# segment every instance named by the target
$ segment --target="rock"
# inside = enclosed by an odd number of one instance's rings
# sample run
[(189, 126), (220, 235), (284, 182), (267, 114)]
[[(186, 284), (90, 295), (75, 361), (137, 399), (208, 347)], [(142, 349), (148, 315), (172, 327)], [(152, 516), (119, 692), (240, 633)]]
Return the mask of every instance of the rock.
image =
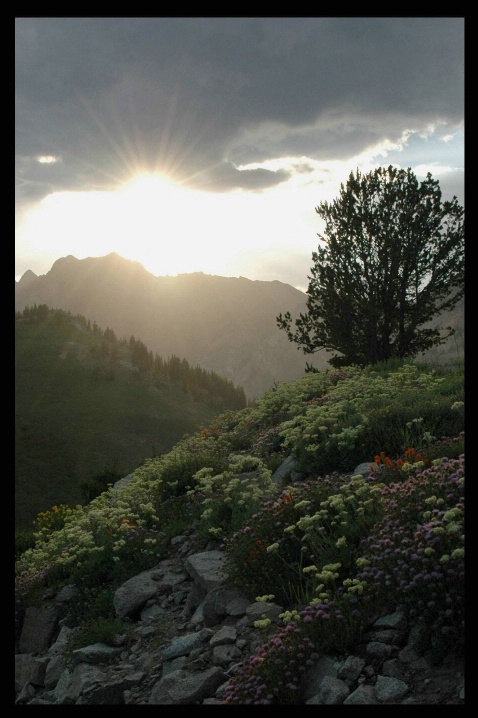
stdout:
[[(195, 553), (190, 543), (180, 540), (173, 542), (175, 557), (162, 560), (157, 566), (126, 581), (114, 594), (116, 611), (131, 624), (134, 641), (129, 645), (118, 635), (115, 647), (95, 644), (77, 649), (70, 664), (66, 662), (67, 639), (76, 629), (58, 626), (58, 595), (45, 599), (44, 605), (27, 611), (15, 659), (15, 703), (37, 705), (122, 705), (149, 705), (222, 704), (227, 683), (251, 653), (263, 644), (279, 622), (280, 606), (274, 603), (252, 602), (226, 583), (223, 552), (211, 544), (212, 550)], [(410, 704), (464, 704), (463, 658), (451, 658), (441, 666), (432, 666), (415, 652), (419, 633), (415, 627), (408, 626), (404, 615), (398, 612), (376, 618), (364, 635), (364, 641), (348, 654), (340, 656), (322, 655), (307, 673), (301, 695), (303, 704), (339, 705)], [(255, 628), (254, 623), (264, 615), (271, 620), (268, 630)], [(71, 588), (59, 594), (75, 596)], [(180, 550), (189, 544), (189, 556)]]

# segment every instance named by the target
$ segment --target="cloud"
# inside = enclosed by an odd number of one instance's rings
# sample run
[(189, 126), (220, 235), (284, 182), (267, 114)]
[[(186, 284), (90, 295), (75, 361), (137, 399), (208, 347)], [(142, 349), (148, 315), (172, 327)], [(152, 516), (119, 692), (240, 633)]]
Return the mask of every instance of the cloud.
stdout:
[[(246, 168), (250, 164), (288, 156), (304, 156), (315, 162), (347, 159), (384, 140), (399, 144), (405, 130), (420, 132), (439, 121), (443, 140), (463, 124), (464, 82), (464, 18), (454, 18), (56, 18), (16, 18), (16, 195), (19, 203), (37, 200), (53, 191), (114, 188), (139, 171), (161, 171), (191, 187), (222, 193), (237, 188), (257, 192), (288, 180), (288, 169)], [(62, 157), (58, 163), (39, 163), (39, 156)]]

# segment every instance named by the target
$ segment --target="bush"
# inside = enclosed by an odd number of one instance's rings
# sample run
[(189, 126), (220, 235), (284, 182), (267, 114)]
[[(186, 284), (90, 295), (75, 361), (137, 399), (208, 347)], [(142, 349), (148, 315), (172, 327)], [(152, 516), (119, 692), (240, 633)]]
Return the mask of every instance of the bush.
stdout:
[[(305, 674), (321, 653), (345, 651), (359, 639), (371, 617), (379, 612), (402, 610), (414, 624), (422, 628), (422, 651), (431, 662), (440, 662), (446, 654), (464, 650), (464, 456), (456, 460), (442, 459), (423, 471), (414, 469), (406, 481), (381, 487), (381, 518), (364, 529), (355, 551), (355, 567), (332, 594), (299, 610), (285, 612), (282, 617), (286, 625), (245, 661), (242, 667), (228, 683), (223, 704), (300, 704)], [(339, 576), (330, 566), (333, 580), (338, 582)]]
[(33, 529), (31, 530), (22, 529), (15, 531), (15, 561), (28, 549), (33, 548), (35, 541), (35, 537)]
[(97, 643), (102, 643), (111, 646), (115, 646), (118, 636), (128, 636), (131, 632), (131, 628), (124, 623), (121, 619), (115, 618), (108, 618), (101, 616), (97, 618), (85, 620), (80, 627), (71, 634), (68, 640), (68, 645), (66, 653), (66, 659), (67, 665), (71, 670), (72, 666), (71, 660), (73, 651), (83, 647)]
[(216, 538), (226, 537), (243, 525), (259, 507), (262, 501), (277, 491), (271, 481), (271, 472), (264, 465), (260, 458), (247, 455), (230, 455), (227, 471), (214, 475), (214, 471), (208, 467), (202, 468), (194, 477), (196, 488), (190, 492), (190, 496), (195, 498), (202, 508), (199, 530), (203, 536)]
[[(114, 622), (112, 597), (115, 586), (135, 573), (156, 564), (174, 536), (194, 527), (197, 538), (223, 537), (227, 571), (232, 582), (251, 599), (267, 596), (284, 607), (281, 627), (242, 668), (228, 688), (226, 703), (299, 703), (301, 676), (318, 652), (343, 650), (359, 638), (372, 611), (396, 610), (399, 603), (412, 621), (422, 623), (424, 651), (435, 661), (447, 650), (461, 649), (464, 634), (463, 541), (464, 420), (463, 377), (459, 372), (444, 374), (404, 363), (395, 371), (353, 368), (308, 374), (298, 382), (279, 384), (247, 410), (217, 418), (213, 426), (181, 441), (171, 453), (147, 461), (133, 473), (132, 482), (118, 491), (108, 489), (86, 506), (46, 512), (39, 521), (32, 546), (31, 537), (18, 538), (15, 591), (17, 634), (25, 607), (39, 600), (46, 587), (74, 583), (80, 591), (75, 607), (78, 624), (95, 628), (95, 621)], [(291, 484), (280, 492), (270, 479), (274, 465), (288, 455), (298, 456), (314, 473), (307, 481)], [(351, 474), (357, 462), (378, 459), (381, 470), (365, 478)], [(333, 471), (319, 471), (316, 467), (334, 464)], [(335, 470), (348, 463), (346, 471)]]
[(352, 477), (336, 474), (287, 488), (278, 499), (265, 503), (241, 530), (235, 533), (225, 544), (226, 562), (229, 579), (250, 598), (270, 593), (279, 604), (287, 608), (330, 597), (333, 593), (337, 579), (345, 577), (353, 564), (358, 541), (381, 514), (380, 487), (370, 485), (361, 476)]

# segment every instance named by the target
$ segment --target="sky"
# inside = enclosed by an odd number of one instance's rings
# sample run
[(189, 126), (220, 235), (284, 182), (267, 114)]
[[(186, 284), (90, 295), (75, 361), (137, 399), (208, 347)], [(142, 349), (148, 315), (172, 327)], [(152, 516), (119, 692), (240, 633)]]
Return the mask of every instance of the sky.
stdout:
[(464, 207), (464, 17), (16, 17), (15, 25), (15, 280), (28, 270), (45, 275), (57, 259), (70, 255), (80, 259), (115, 253), (138, 262), (156, 276), (195, 272), (287, 283), (304, 291), (323, 225), (315, 209), (321, 201), (333, 202), (352, 171), (368, 172), (379, 166), (410, 167), (420, 181), (430, 172), (439, 181), (443, 200), (456, 196)]

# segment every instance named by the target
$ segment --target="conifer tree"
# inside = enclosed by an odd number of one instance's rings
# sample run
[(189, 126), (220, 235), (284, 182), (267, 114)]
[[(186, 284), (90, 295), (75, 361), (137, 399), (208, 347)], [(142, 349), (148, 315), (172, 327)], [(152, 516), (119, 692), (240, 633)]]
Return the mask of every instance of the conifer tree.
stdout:
[(307, 292), (307, 312), (298, 316), (293, 329), (290, 312), (277, 316), (277, 323), (306, 355), (321, 349), (337, 353), (328, 362), (335, 367), (353, 364), (363, 366), (391, 359), (412, 357), (445, 341), (454, 331), (431, 321), (438, 315), (453, 308), (464, 295), (464, 211), (454, 195), (453, 200), (443, 202), (439, 182), (428, 173), (424, 181), (419, 182), (413, 172), (388, 166), (364, 174), (351, 172), (345, 187), (342, 183), (339, 197), (332, 202), (321, 202), (315, 209), (326, 224), (317, 252), (312, 253), (313, 264)]

